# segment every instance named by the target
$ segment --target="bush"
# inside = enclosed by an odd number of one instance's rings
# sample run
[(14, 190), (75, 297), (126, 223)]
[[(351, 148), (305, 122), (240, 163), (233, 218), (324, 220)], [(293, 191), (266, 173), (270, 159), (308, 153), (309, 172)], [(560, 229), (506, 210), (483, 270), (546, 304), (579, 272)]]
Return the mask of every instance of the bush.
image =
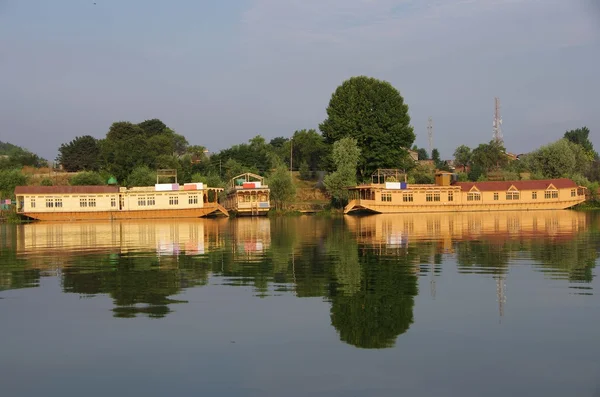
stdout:
[(127, 178), (127, 186), (130, 187), (136, 186), (140, 187), (147, 186), (153, 186), (156, 182), (156, 173), (151, 171), (148, 166), (142, 165), (144, 166), (138, 166), (134, 168)]
[(312, 176), (312, 174), (308, 164), (306, 161), (303, 161), (300, 166), (299, 171), (299, 173), (300, 179), (305, 180), (310, 180)]
[(99, 173), (91, 171), (87, 171), (85, 172), (81, 172), (74, 176), (70, 180), (70, 185), (76, 186), (91, 185), (105, 185), (105, 181), (104, 181)]
[(16, 186), (21, 186), (27, 184), (28, 178), (26, 175), (22, 174), (20, 170), (16, 169), (10, 170), (0, 170), (0, 198), (7, 197), (14, 198), (14, 190)]

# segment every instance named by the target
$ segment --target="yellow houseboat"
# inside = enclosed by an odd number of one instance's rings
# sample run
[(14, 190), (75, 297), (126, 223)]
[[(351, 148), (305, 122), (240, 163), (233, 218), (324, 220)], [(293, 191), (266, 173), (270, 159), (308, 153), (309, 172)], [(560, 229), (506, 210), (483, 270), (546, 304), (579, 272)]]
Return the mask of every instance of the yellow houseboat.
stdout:
[[(47, 221), (104, 220), (137, 219), (194, 218), (221, 214), (227, 216), (227, 211), (216, 202), (217, 193), (223, 189), (205, 187), (201, 184), (158, 184), (153, 187), (134, 187), (129, 189), (124, 187), (110, 186), (19, 186), (14, 189), (17, 200), (17, 213), (33, 219)], [(214, 191), (215, 200), (209, 200), (209, 191)]]
[(266, 215), (270, 208), (270, 190), (268, 186), (264, 184), (264, 178), (258, 175), (251, 173), (246, 173), (237, 176), (231, 179), (228, 188), (224, 204), (225, 209), (238, 215), (255, 216)]
[(346, 214), (359, 212), (382, 213), (414, 213), (476, 211), (529, 210), (552, 210), (569, 208), (585, 201), (585, 188), (568, 179), (504, 181), (470, 182), (456, 182), (452, 173), (438, 172), (435, 177), (435, 184), (408, 184), (404, 182), (380, 182), (385, 175), (379, 172), (374, 175), (374, 183), (349, 188), (350, 200), (344, 210)]

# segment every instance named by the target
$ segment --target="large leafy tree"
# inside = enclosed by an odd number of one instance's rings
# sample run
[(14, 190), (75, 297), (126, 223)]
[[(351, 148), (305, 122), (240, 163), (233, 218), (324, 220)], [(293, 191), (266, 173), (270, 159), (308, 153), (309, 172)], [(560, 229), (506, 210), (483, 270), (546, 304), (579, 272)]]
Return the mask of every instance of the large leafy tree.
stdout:
[(304, 129), (295, 132), (291, 140), (284, 143), (284, 159), (287, 164), (290, 158), (290, 154), (294, 156), (292, 164), (294, 169), (298, 169), (305, 162), (308, 166), (309, 170), (314, 171), (321, 169), (324, 164), (329, 149), (322, 136), (316, 130), (312, 129), (308, 130)]
[(100, 147), (97, 140), (93, 137), (89, 135), (84, 135), (86, 136), (77, 137), (69, 143), (62, 144), (58, 150), (59, 154), (56, 161), (61, 164), (65, 170), (70, 172), (87, 171), (97, 171), (100, 167)]
[(363, 178), (378, 168), (395, 168), (409, 154), (402, 148), (410, 148), (415, 138), (408, 111), (408, 107), (399, 91), (387, 82), (364, 76), (350, 78), (342, 83), (332, 95), (327, 110), (327, 119), (321, 124), (320, 128), (327, 143), (332, 144), (342, 138), (347, 137), (355, 138), (363, 156), (359, 160), (358, 171)]
[(595, 160), (599, 159), (598, 153), (594, 150), (592, 142), (589, 139), (589, 135), (590, 131), (586, 126), (573, 130), (568, 131), (564, 133), (564, 138), (571, 142), (581, 146), (583, 148), (590, 159)]
[(587, 171), (591, 164), (588, 154), (582, 146), (574, 143), (566, 139), (561, 139), (553, 143), (545, 145), (523, 157), (521, 161), (525, 163), (526, 168), (536, 175), (548, 178), (569, 177), (576, 175), (583, 175)]
[(476, 168), (480, 169), (484, 172), (495, 170), (506, 165), (508, 161), (505, 150), (501, 143), (493, 140), (486, 144), (481, 144), (472, 151), (471, 162)]
[(472, 155), (471, 149), (467, 146), (465, 145), (461, 145), (455, 149), (454, 155), (456, 164), (463, 167), (463, 171), (466, 172), (466, 168), (470, 163)]

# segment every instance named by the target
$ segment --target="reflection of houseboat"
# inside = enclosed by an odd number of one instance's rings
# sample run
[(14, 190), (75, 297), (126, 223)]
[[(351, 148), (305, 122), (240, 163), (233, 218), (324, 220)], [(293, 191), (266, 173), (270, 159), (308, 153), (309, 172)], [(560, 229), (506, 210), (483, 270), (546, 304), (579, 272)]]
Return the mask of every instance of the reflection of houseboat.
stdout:
[(568, 179), (474, 182), (456, 182), (453, 174), (444, 172), (436, 173), (435, 184), (408, 184), (404, 182), (385, 182), (385, 173), (374, 173), (374, 183), (349, 188), (350, 200), (343, 213), (361, 212), (382, 213), (412, 213), (443, 212), (521, 210), (538, 210), (565, 209), (585, 201), (585, 188)]
[(216, 201), (217, 194), (210, 194), (216, 198), (209, 201), (209, 191), (216, 193), (224, 189), (205, 187), (201, 184), (158, 184), (153, 187), (135, 187), (128, 189), (124, 187), (110, 186), (18, 186), (15, 190), (18, 213), (33, 219), (51, 221), (142, 219), (179, 218), (193, 218), (216, 214), (228, 215), (227, 211), (220, 205)]
[(234, 243), (233, 247), (236, 254), (249, 257), (257, 255), (261, 257), (270, 246), (271, 237), (270, 234), (270, 219), (266, 218), (239, 218), (229, 223), (232, 230), (232, 239)]
[(101, 253), (156, 252), (158, 256), (169, 255), (194, 255), (203, 254), (223, 245), (221, 232), (226, 226), (227, 219), (215, 220), (196, 219), (175, 221), (167, 220), (139, 220), (108, 222), (46, 222), (27, 224), (17, 228), (17, 253), (26, 255), (30, 257), (40, 256), (44, 258), (52, 258), (52, 254), (60, 253), (61, 257), (74, 253)]
[(251, 216), (266, 215), (270, 208), (270, 190), (268, 186), (264, 184), (264, 178), (258, 175), (250, 173), (245, 173), (232, 178), (228, 187), (227, 194), (224, 205), (225, 209), (238, 215), (247, 215)]
[(484, 213), (480, 212), (468, 213), (388, 214), (372, 217), (346, 217), (345, 221), (359, 242), (383, 248), (397, 248), (406, 247), (409, 243), (429, 241), (442, 242), (446, 249), (451, 251), (452, 241), (484, 239), (489, 240), (500, 240), (526, 238), (563, 239), (572, 237), (586, 228), (586, 215), (576, 211), (510, 211), (491, 213)]

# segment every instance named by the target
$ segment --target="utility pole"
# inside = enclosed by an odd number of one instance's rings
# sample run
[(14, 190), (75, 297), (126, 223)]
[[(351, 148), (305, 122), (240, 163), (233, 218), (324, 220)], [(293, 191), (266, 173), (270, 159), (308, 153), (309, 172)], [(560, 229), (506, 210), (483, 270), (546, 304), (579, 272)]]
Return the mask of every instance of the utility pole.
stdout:
[(496, 143), (503, 144), (503, 136), (501, 128), (502, 123), (502, 119), (500, 113), (500, 101), (498, 97), (495, 97), (495, 108), (493, 126), (493, 138)]
[(221, 159), (219, 159), (219, 172), (220, 170), (219, 174), (221, 178), (222, 176), (222, 170), (221, 163)]
[(433, 122), (432, 117), (429, 117), (428, 120), (428, 124), (427, 129), (428, 133), (429, 147), (430, 157), (432, 157), (433, 143)]
[(290, 138), (290, 177), (292, 177), (293, 158), (293, 138), (294, 137)]

